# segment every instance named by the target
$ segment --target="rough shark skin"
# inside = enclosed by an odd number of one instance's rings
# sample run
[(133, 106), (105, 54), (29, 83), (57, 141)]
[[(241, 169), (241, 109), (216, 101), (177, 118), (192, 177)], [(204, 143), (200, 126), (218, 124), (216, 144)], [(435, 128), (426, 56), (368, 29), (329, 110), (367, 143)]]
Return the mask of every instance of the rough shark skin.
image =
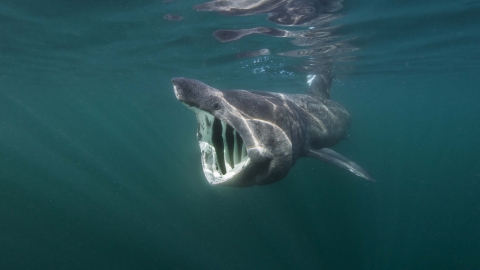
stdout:
[(244, 187), (269, 184), (277, 181), (285, 177), (298, 158), (308, 156), (328, 162), (374, 182), (372, 177), (361, 167), (327, 147), (331, 147), (344, 138), (351, 121), (349, 113), (339, 104), (329, 99), (330, 77), (317, 75), (311, 84), (310, 94), (287, 94), (268, 92), (237, 90), (221, 91), (197, 80), (184, 78), (173, 78), (172, 82), (177, 99), (197, 113), (198, 127), (197, 135), (202, 153), (202, 166), (206, 177), (210, 184), (234, 187)]

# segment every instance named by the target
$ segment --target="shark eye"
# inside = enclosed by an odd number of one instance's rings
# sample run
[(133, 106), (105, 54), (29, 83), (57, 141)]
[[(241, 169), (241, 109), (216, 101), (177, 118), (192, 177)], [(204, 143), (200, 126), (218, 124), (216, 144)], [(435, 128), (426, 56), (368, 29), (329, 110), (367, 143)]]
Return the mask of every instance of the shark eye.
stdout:
[(213, 107), (214, 110), (216, 110), (220, 109), (220, 105), (218, 103), (214, 103), (212, 107)]

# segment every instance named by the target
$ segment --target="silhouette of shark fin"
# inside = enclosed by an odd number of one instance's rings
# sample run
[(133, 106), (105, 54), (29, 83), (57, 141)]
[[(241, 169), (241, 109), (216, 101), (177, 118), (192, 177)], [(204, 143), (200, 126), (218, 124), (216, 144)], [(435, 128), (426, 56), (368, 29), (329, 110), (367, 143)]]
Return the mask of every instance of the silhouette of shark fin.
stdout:
[(319, 159), (323, 161), (327, 162), (341, 168), (349, 171), (358, 176), (374, 182), (376, 182), (369, 174), (366, 170), (350, 160), (336, 152), (327, 148), (323, 148), (318, 150), (311, 150), (308, 152), (308, 156)]
[(332, 75), (330, 73), (327, 73), (323, 74), (309, 75), (308, 80), (309, 86), (310, 84), (309, 93), (311, 95), (317, 97), (321, 99), (329, 99), (330, 97), (330, 92), (332, 81)]

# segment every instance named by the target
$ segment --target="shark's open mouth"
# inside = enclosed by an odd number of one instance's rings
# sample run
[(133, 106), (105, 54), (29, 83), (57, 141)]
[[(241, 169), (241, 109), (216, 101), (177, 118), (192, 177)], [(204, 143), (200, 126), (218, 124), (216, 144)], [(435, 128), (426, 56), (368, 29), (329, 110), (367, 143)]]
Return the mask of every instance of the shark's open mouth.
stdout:
[(198, 123), (197, 137), (200, 145), (203, 171), (210, 184), (219, 184), (230, 180), (249, 164), (250, 160), (247, 154), (247, 150), (244, 141), (238, 132), (232, 127), (223, 121), (209, 113), (193, 107), (189, 107), (196, 112)]

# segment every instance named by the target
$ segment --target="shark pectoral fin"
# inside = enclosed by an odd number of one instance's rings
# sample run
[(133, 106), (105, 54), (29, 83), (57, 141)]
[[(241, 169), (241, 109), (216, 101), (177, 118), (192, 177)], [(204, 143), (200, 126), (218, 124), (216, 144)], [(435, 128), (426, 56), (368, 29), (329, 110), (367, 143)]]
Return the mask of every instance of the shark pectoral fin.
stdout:
[(308, 152), (308, 156), (322, 160), (351, 172), (358, 176), (374, 182), (376, 182), (369, 174), (367, 171), (345, 157), (334, 151), (327, 148), (323, 148), (318, 150), (311, 150)]

